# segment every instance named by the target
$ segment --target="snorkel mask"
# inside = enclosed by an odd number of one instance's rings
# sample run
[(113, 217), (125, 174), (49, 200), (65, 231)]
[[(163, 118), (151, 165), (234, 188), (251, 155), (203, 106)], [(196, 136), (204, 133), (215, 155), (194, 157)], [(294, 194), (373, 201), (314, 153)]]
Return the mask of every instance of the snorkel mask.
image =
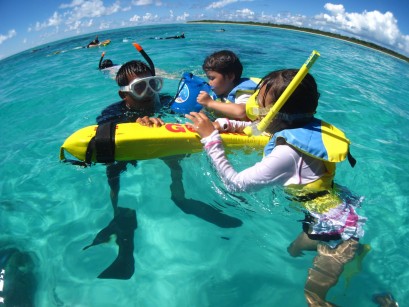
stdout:
[[(259, 90), (257, 90), (248, 100), (246, 103), (246, 114), (249, 119), (253, 121), (260, 119), (261, 116), (266, 116), (271, 108), (272, 107), (267, 107), (263, 108), (259, 106), (258, 100)], [(280, 112), (277, 112), (274, 119), (284, 120), (282, 121), (292, 122), (298, 120), (307, 119), (313, 117), (315, 113), (302, 113), (292, 114)]]
[(253, 121), (257, 120), (260, 116), (264, 116), (267, 115), (270, 108), (261, 108), (258, 102), (258, 98), (259, 92), (261, 90), (257, 90), (250, 97), (246, 103), (246, 114), (249, 119)]
[(153, 93), (157, 93), (162, 89), (163, 83), (163, 79), (159, 77), (155, 76), (151, 76), (153, 77), (138, 78), (132, 81), (129, 85), (120, 87), (120, 91), (129, 93), (133, 95), (135, 97), (139, 99), (145, 97), (147, 94), (149, 90)]

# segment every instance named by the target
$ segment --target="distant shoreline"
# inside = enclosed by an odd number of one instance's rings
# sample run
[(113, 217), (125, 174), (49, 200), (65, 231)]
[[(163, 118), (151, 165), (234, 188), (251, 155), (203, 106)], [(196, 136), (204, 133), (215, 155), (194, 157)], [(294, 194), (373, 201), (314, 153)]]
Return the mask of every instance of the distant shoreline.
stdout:
[(303, 32), (325, 36), (346, 41), (367, 47), (378, 51), (394, 57), (404, 61), (409, 62), (409, 58), (401, 54), (394, 51), (367, 41), (363, 41), (358, 39), (345, 36), (329, 32), (313, 29), (287, 25), (268, 23), (246, 22), (227, 21), (207, 20), (201, 20), (197, 21), (190, 21), (186, 23), (198, 23), (221, 24), (236, 24), (243, 25), (260, 26), (276, 28), (298, 31)]

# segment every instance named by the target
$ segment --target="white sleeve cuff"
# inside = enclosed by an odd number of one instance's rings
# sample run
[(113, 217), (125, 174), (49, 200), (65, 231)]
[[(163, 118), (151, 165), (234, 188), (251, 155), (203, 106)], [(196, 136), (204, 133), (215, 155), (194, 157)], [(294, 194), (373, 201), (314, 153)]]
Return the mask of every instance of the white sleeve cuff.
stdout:
[(218, 130), (214, 130), (209, 136), (201, 139), (201, 142), (204, 146), (206, 148), (211, 145), (217, 143), (221, 143), (221, 138), (219, 133)]
[(222, 131), (225, 132), (229, 131), (231, 127), (231, 123), (230, 123), (229, 119), (225, 118), (218, 118), (214, 121), (217, 122), (219, 124)]

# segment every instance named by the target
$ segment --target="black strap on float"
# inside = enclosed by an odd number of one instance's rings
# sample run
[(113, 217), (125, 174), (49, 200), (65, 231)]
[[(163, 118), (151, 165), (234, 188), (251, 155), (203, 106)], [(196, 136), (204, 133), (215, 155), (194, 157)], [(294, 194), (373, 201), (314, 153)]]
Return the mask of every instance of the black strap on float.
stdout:
[(88, 166), (92, 164), (92, 158), (95, 152), (96, 162), (105, 163), (111, 163), (115, 161), (115, 137), (116, 123), (112, 122), (108, 122), (98, 126), (96, 131), (96, 135), (91, 139), (88, 145), (85, 158), (85, 162)]

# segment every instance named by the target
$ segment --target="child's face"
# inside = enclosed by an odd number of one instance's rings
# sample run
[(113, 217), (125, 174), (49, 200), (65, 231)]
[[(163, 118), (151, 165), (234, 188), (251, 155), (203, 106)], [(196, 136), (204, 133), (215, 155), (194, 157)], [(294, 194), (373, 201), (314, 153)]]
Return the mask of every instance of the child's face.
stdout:
[(270, 108), (270, 107), (272, 104), (272, 95), (271, 91), (268, 92), (267, 93), (265, 84), (263, 84), (260, 89), (259, 92), (257, 99), (258, 103), (260, 108)]
[(234, 87), (235, 86), (234, 81), (234, 75), (224, 75), (220, 73), (213, 71), (206, 71), (206, 75), (209, 80), (209, 83), (214, 93), (219, 96), (222, 95), (227, 95)]
[[(158, 93), (148, 90), (144, 96), (142, 97), (136, 97), (130, 93), (126, 93), (125, 96), (124, 100), (126, 101), (126, 105), (130, 108), (135, 110), (144, 109), (151, 110), (149, 109), (154, 109), (156, 104), (159, 102), (159, 97)], [(139, 79), (148, 77), (152, 76), (147, 74), (148, 75), (141, 75), (135, 76), (137, 75), (128, 76), (129, 84), (131, 84), (135, 79)]]
[(270, 109), (272, 102), (272, 93), (267, 91), (264, 83), (259, 89), (255, 91), (253, 95), (247, 100), (246, 105), (246, 113), (248, 118), (252, 120), (260, 120), (265, 117), (268, 113)]

